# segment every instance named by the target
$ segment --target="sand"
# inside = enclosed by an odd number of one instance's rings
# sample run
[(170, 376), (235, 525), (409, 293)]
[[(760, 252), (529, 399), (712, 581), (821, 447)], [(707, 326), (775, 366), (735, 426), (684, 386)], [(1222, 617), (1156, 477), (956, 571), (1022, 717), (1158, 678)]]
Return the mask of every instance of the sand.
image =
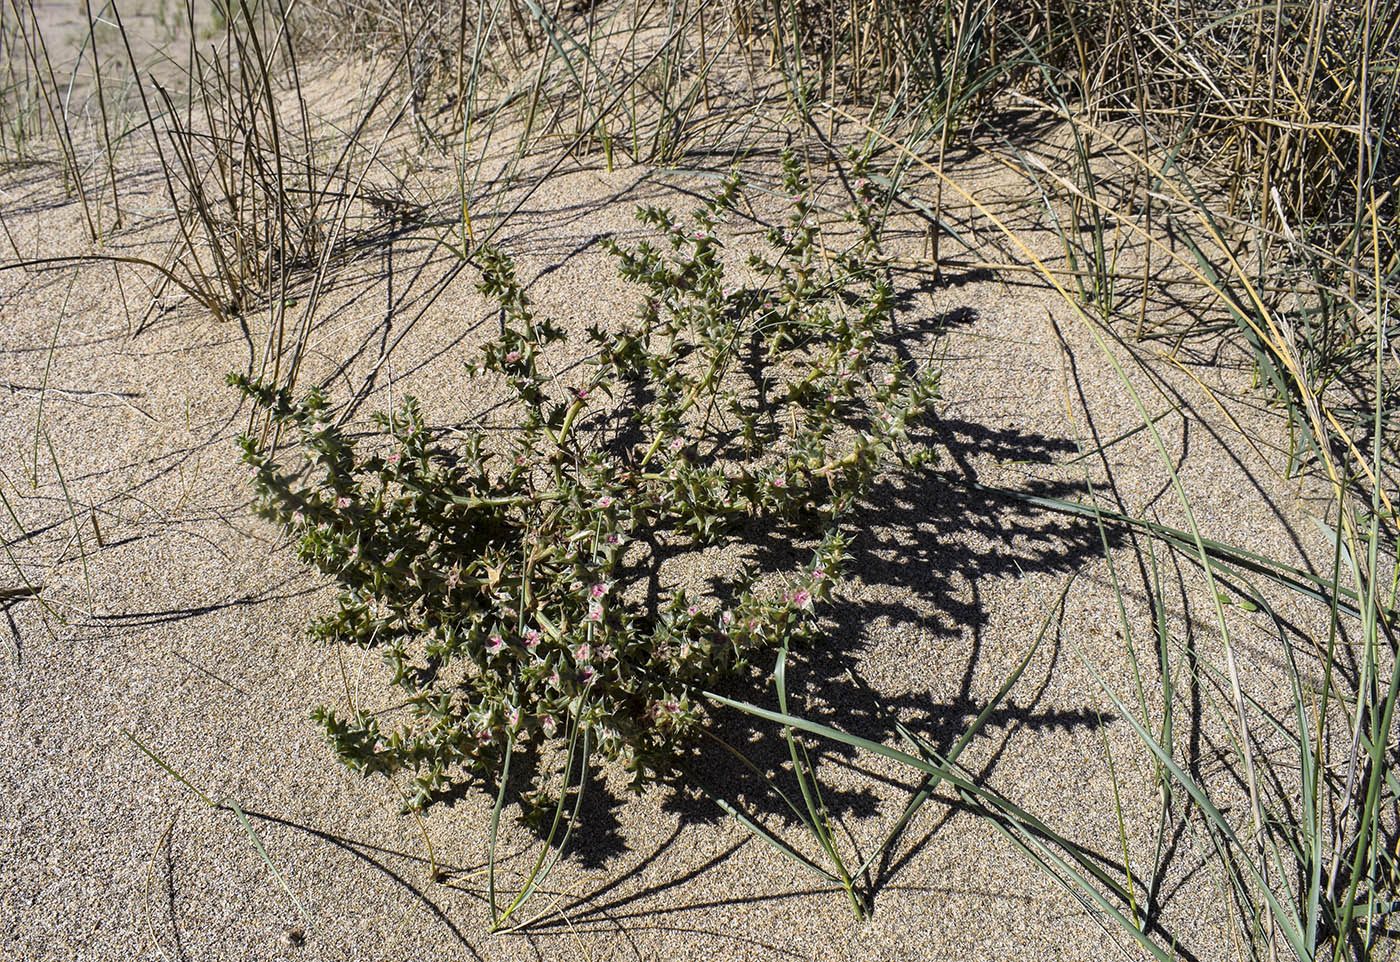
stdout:
[[(839, 892), (807, 875), (704, 800), (663, 786), (631, 798), (609, 771), (595, 776), (577, 843), (521, 918), (538, 918), (522, 932), (489, 934), (484, 870), (490, 799), (475, 791), (418, 819), (401, 815), (399, 787), (339, 767), (307, 716), (313, 705), (343, 699), (344, 676), (381, 698), (374, 662), (306, 640), (305, 622), (330, 604), (325, 582), (296, 563), (284, 534), (253, 517), (234, 440), (249, 416), (223, 378), (262, 347), (267, 316), (222, 322), (175, 295), (135, 332), (148, 299), (135, 272), (87, 264), (0, 272), (0, 485), (19, 519), (0, 526), (12, 555), (43, 597), (6, 597), (0, 725), (0, 956), (29, 960), (234, 959), (1108, 959), (1139, 955), (1120, 933), (1037, 870), (992, 826), (943, 789), (914, 819), (877, 875), (873, 918), (857, 924)], [(921, 475), (883, 486), (864, 513), (851, 581), (825, 613), (825, 632), (800, 673), (803, 709), (815, 718), (895, 745), (894, 715), (946, 750), (1048, 625), (1022, 680), (962, 758), (975, 777), (1118, 865), (1126, 848), (1136, 866), (1155, 859), (1158, 797), (1148, 758), (1104, 689), (1135, 705), (1129, 647), (1122, 635), (1112, 579), (1121, 578), (1136, 652), (1150, 668), (1156, 639), (1134, 541), (1109, 528), (1111, 571), (1099, 527), (985, 489), (1088, 500), (1181, 527), (1185, 518), (1149, 432), (1140, 431), (1087, 458), (1078, 453), (1132, 431), (1142, 419), (1084, 321), (1037, 276), (954, 270), (939, 284), (906, 274), (901, 324), (933, 333), (944, 384), (933, 428), (941, 461)], [(437, 425), (463, 424), (490, 407), (462, 366), (495, 323), (468, 267), (428, 299), (454, 262), (418, 236), (378, 242), (339, 267), (318, 313), (303, 380), (347, 397), (380, 365), (355, 423), (413, 393)], [(1236, 356), (1193, 357), (1189, 342), (1172, 361), (1112, 345), (1141, 392), (1204, 535), (1293, 563), (1327, 565), (1316, 490), (1276, 475), (1286, 439)], [(686, 208), (710, 180), (640, 165), (606, 169), (597, 155), (559, 168), (501, 235), (540, 308), (572, 331), (631, 310), (632, 298), (597, 241), (612, 232), (634, 233), (633, 204), (660, 201)], [(826, 748), (820, 770), (844, 842), (867, 854), (895, 821), (918, 776), (884, 759)], [(1160, 923), (1190, 959), (1234, 958), (1227, 913), (1197, 833), (1177, 837), (1163, 875)], [(25, 258), (83, 251), (80, 213), (44, 168), (7, 174), (5, 222)], [(1265, 617), (1227, 606), (1246, 688), (1266, 705), (1284, 705), (1279, 638)], [(1181, 561), (1164, 572), (1174, 660), (1187, 639), (1209, 657), (1220, 647), (1199, 573)], [(774, 828), (812, 846), (761, 787), (713, 752), (699, 762)], [(1230, 802), (1235, 758), (1223, 749), (1221, 703), (1206, 701), (1194, 760)], [(510, 889), (534, 854), (532, 837), (507, 824), (500, 888)], [(1011, 184), (994, 166), (960, 155), (960, 176), (990, 201)], [(151, 214), (143, 227), (111, 239), (114, 251), (156, 250), (163, 225)], [(1265, 590), (1302, 634), (1321, 631), (1326, 614)], [(229, 806), (210, 809), (192, 789), (239, 806), (277, 876)], [(917, 258), (923, 236), (911, 226), (890, 251)], [(1209, 383), (1258, 447), (1250, 445), (1195, 379)], [(865, 695), (839, 680), (849, 669), (871, 686)], [(754, 752), (778, 750), (772, 730), (763, 730)], [(1033, 236), (1048, 258), (1057, 242), (1044, 231)], [(0, 587), (21, 588), (7, 561)], [(762, 157), (747, 162), (756, 176), (773, 169)]]

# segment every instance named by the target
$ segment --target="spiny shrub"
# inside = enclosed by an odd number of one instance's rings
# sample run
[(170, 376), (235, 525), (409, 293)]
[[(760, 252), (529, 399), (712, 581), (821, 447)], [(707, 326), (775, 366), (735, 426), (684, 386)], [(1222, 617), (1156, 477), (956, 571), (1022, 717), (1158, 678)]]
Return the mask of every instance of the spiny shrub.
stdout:
[[(430, 431), (416, 403), (381, 418), (383, 443), (357, 445), (330, 423), (327, 398), (317, 392), (294, 404), (286, 393), (238, 377), (232, 379), (298, 437), (303, 460), (289, 466), (244, 438), (261, 513), (295, 533), (300, 557), (337, 581), (341, 591), (335, 613), (313, 625), (317, 638), (379, 650), (398, 694), (389, 713), (321, 707), (314, 713), (343, 762), (362, 773), (412, 773), (411, 806), (422, 807), (464, 782), (498, 783), (511, 756), (532, 758), (530, 784), (516, 791), (529, 815), (559, 805), (557, 760), (564, 751), (622, 762), (638, 786), (676, 771), (685, 747), (707, 717), (700, 691), (759, 662), (813, 630), (816, 607), (832, 598), (847, 559), (852, 510), (886, 468), (921, 464), (929, 452), (906, 431), (935, 397), (936, 375), (928, 366), (898, 359), (888, 340), (895, 300), (890, 278), (877, 265), (880, 202), (871, 183), (858, 179), (839, 250), (827, 245), (810, 188), (794, 158), (785, 157), (783, 187), (791, 209), (748, 259), (744, 284), (722, 238), (743, 187), (734, 175), (687, 222), (658, 207), (641, 208), (636, 216), (661, 236), (632, 248), (610, 242), (622, 276), (643, 288), (638, 316), (628, 324), (590, 327), (591, 365), (570, 384), (550, 365), (566, 332), (535, 313), (508, 256), (481, 249), (482, 291), (500, 304), (503, 332), (467, 368), (496, 384), (514, 409), (510, 436)], [(759, 537), (784, 539), (811, 557), (788, 571), (764, 571), (731, 559)], [(685, 554), (715, 575), (704, 592), (677, 585), (663, 562)]]

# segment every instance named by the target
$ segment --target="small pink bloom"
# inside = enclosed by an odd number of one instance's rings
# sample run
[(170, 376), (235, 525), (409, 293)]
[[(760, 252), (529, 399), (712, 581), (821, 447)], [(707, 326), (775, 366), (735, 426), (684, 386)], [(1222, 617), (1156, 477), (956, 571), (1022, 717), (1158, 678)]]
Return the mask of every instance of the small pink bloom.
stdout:
[(579, 400), (583, 400), (587, 398), (589, 394), (588, 388), (584, 387), (576, 389), (575, 394)]
[(519, 361), (522, 355), (520, 351), (516, 350), (512, 350), (505, 356), (505, 360), (509, 363), (513, 363)]
[(598, 507), (605, 509), (609, 507), (613, 504), (614, 500), (610, 495), (602, 495), (596, 503)]
[(401, 454), (398, 452), (392, 452), (386, 459), (387, 464), (392, 465), (397, 465), (401, 459)]
[(583, 667), (580, 673), (580, 677), (585, 684), (592, 682), (596, 676), (596, 670), (590, 665)]
[(825, 568), (817, 565), (812, 572), (812, 578), (814, 582), (819, 582), (825, 579), (827, 575)]
[(697, 605), (691, 605), (688, 609), (688, 613), (692, 618), (699, 614), (701, 608)]
[(603, 611), (601, 606), (596, 603), (590, 606), (587, 617), (592, 622), (600, 622), (603, 617)]
[(503, 638), (499, 635), (494, 634), (490, 636), (487, 648), (489, 653), (493, 654), (498, 654), (504, 649), (505, 645)]
[(539, 631), (533, 628), (529, 628), (524, 633), (524, 642), (527, 647), (532, 649), (538, 646), (541, 637)]
[(590, 658), (592, 653), (590, 646), (586, 643), (582, 643), (577, 646), (574, 653), (577, 661), (584, 662)]
[(787, 488), (787, 480), (785, 475), (777, 475), (772, 480), (772, 486), (779, 489)]
[(606, 543), (611, 546), (616, 546), (620, 544), (620, 538), (615, 533), (609, 533), (605, 539)]
[(806, 589), (796, 589), (791, 596), (791, 600), (797, 607), (806, 609), (811, 607), (811, 595)]
[(480, 744), (485, 745), (490, 744), (493, 740), (494, 736), (492, 730), (486, 729), (479, 733), (477, 737)]
[(684, 446), (684, 440), (678, 437), (670, 441), (670, 449), (674, 452), (680, 451)]
[(615, 649), (609, 645), (605, 644), (600, 646), (597, 652), (598, 659), (602, 661), (610, 661), (614, 659), (616, 655)]
[(599, 583), (593, 585), (590, 590), (590, 596), (595, 599), (599, 599), (606, 595), (608, 589), (606, 585)]
[(734, 617), (732, 611), (726, 610), (721, 616), (721, 622), (726, 626), (733, 624)]
[(553, 737), (557, 729), (557, 722), (552, 715), (546, 715), (541, 720), (541, 726), (547, 736)]
[(561, 686), (561, 678), (557, 669), (552, 671), (549, 679), (549, 683), (552, 687), (557, 688)]
[(508, 726), (512, 729), (516, 727), (519, 721), (519, 711), (516, 706), (512, 705), (506, 708), (505, 716)]
[(350, 498), (343, 495), (342, 497), (338, 498), (336, 504), (339, 509), (344, 509), (349, 508), (352, 502)]
[(300, 510), (295, 510), (292, 515), (292, 520), (294, 523), (299, 525), (305, 522), (305, 518), (304, 513)]

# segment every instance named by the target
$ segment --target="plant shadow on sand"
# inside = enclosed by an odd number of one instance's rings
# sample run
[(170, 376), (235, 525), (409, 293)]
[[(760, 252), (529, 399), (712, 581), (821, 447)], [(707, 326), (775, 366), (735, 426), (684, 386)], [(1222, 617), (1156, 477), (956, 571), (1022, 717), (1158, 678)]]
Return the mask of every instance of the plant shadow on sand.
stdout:
[[(899, 721), (943, 754), (987, 706), (974, 695), (974, 676), (984, 675), (982, 631), (988, 620), (982, 585), (986, 582), (1037, 574), (1068, 575), (1103, 553), (1105, 534), (1090, 520), (1064, 518), (978, 486), (976, 464), (988, 462), (1048, 466), (1077, 454), (1074, 442), (1009, 428), (997, 430), (957, 418), (931, 417), (911, 432), (912, 441), (931, 444), (940, 454), (934, 466), (876, 484), (850, 522), (860, 533), (851, 543), (848, 570), (860, 580), (821, 608), (820, 624), (812, 643), (792, 652), (787, 680), (795, 715), (887, 745)], [(788, 745), (779, 727), (734, 711), (715, 709), (707, 738), (687, 753), (684, 773), (671, 781), (662, 809), (680, 818), (677, 834), (688, 824), (716, 822), (729, 817), (706, 790), (724, 785), (723, 796), (761, 823), (799, 843), (805, 832), (772, 785), (795, 793)], [(962, 637), (966, 641), (956, 694), (950, 699), (916, 691), (883, 698), (859, 680), (861, 663), (874, 649), (869, 626), (881, 623), (920, 634), (931, 643)], [(852, 790), (821, 784), (822, 801), (834, 823), (875, 819), (887, 830), (916, 788), (916, 773), (909, 772), (905, 784), (863, 768), (853, 749), (825, 742), (819, 752), (831, 767), (860, 771), (869, 785)], [(1037, 708), (1045, 689), (1027, 678), (988, 718), (982, 736), (1001, 740), (978, 774), (986, 778), (1017, 730), (1094, 729), (1107, 721), (1090, 706), (1065, 710)], [(629, 848), (616, 812), (625, 803), (600, 777), (590, 777), (566, 857), (587, 870), (604, 870)], [(762, 571), (793, 571), (806, 562), (811, 550), (788, 530), (744, 532), (749, 564)], [(679, 878), (638, 893), (607, 896), (613, 881), (578, 900), (571, 924), (615, 918), (616, 909), (681, 883)], [(776, 711), (778, 704), (768, 679), (772, 664), (759, 664), (751, 675), (719, 687), (720, 694)], [(897, 842), (872, 869), (871, 895), (887, 885), (913, 853)], [(917, 324), (908, 339), (977, 321), (974, 311), (963, 309)], [(1067, 499), (1081, 493), (1077, 483), (1027, 480), (1016, 493)], [(1053, 629), (1042, 648), (1052, 666), (1057, 656)], [(648, 864), (678, 840), (674, 834), (643, 859)], [(710, 578), (709, 593), (724, 596), (726, 577)], [(893, 801), (876, 795), (878, 782), (901, 796)], [(748, 763), (739, 762), (719, 741), (741, 749)], [(1111, 548), (1123, 539), (1111, 529), (1105, 533)]]
[[(1011, 429), (997, 430), (946, 417), (925, 425), (940, 449), (940, 463), (903, 483), (878, 485), (855, 520), (869, 533), (852, 544), (850, 569), (861, 574), (860, 600), (836, 600), (825, 607), (822, 629), (810, 645), (794, 653), (788, 677), (796, 715), (878, 742), (891, 743), (896, 719), (944, 753), (986, 705), (972, 691), (982, 658), (982, 631), (988, 620), (980, 583), (1036, 573), (1068, 575), (1103, 552), (1101, 533), (1093, 521), (1069, 520), (975, 487), (973, 457), (1046, 464), (1076, 451), (1072, 442)], [(792, 792), (790, 757), (778, 725), (755, 722), (737, 711), (718, 711), (711, 730), (716, 737), (741, 748), (757, 771), (747, 769), (711, 740), (696, 746), (688, 758), (689, 775), (710, 786), (718, 785), (750, 815), (800, 844), (804, 832), (765, 779)], [(850, 679), (872, 647), (866, 627), (877, 621), (918, 626), (935, 639), (966, 638), (957, 694), (949, 700), (915, 692), (884, 698)], [(546, 936), (555, 931), (613, 933), (654, 916), (652, 901), (715, 868), (748, 841), (744, 838), (698, 863), (636, 891), (618, 890), (622, 878), (612, 877), (570, 898), (571, 906), (532, 923), (527, 930)], [(586, 871), (605, 874), (632, 847), (617, 813), (630, 800), (613, 792), (607, 780), (590, 768), (580, 811), (564, 857)], [(895, 800), (881, 799), (871, 787), (844, 790), (822, 783), (822, 798), (833, 821), (841, 824), (878, 818), (881, 833), (892, 825), (918, 782), (912, 771), (902, 785), (887, 775), (865, 771), (855, 752), (834, 742), (821, 745), (822, 770), (851, 769), (897, 793)], [(1029, 677), (989, 719), (981, 737), (1000, 741), (975, 774), (987, 778), (1017, 730), (1093, 729), (1111, 720), (1089, 708), (1062, 710), (1037, 708), (1043, 690)], [(680, 817), (674, 828), (628, 865), (628, 877), (660, 862), (693, 824), (718, 822), (731, 817), (692, 783), (680, 777), (664, 796), (663, 811)], [(444, 899), (391, 867), (372, 845), (250, 811), (250, 817), (311, 834), (366, 861), (427, 906), (463, 945), (468, 942)], [(914, 841), (898, 840), (872, 868), (871, 895), (898, 882), (898, 872), (963, 803), (947, 802)], [(781, 893), (677, 901), (674, 909), (688, 911), (766, 899), (783, 900), (827, 891), (812, 877)], [(769, 708), (777, 707), (765, 670), (725, 687), (724, 694)], [(800, 564), (804, 555), (783, 539), (758, 544), (764, 564)], [(1069, 498), (1077, 492), (1073, 484), (1038, 482), (1024, 485), (1023, 493)], [(480, 885), (456, 881), (459, 873), (445, 866), (450, 889), (479, 899)], [(448, 803), (479, 788), (465, 784), (442, 802)], [(898, 536), (897, 552), (885, 540)], [(1027, 624), (1028, 642), (1037, 625)]]

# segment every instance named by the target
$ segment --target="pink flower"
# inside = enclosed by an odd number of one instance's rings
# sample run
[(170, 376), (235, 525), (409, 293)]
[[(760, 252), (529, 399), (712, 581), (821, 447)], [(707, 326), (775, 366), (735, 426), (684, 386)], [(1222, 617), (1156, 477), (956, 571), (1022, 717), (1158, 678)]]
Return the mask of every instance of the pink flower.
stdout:
[(292, 515), (292, 520), (294, 523), (299, 525), (304, 523), (305, 519), (304, 513), (300, 510), (295, 510)]
[(346, 496), (339, 497), (336, 502), (338, 509), (344, 509), (349, 508), (352, 502), (350, 498)]
[(401, 454), (398, 452), (392, 452), (386, 459), (386, 463), (390, 465), (397, 465), (401, 459)]
[(590, 622), (600, 622), (603, 617), (603, 610), (601, 606), (595, 603), (589, 607), (587, 616)]
[(587, 387), (582, 387), (575, 390), (576, 397), (580, 400), (584, 400), (588, 397), (589, 391)]
[(684, 440), (678, 437), (670, 441), (670, 449), (674, 452), (680, 451), (684, 446)]
[(591, 683), (595, 678), (597, 673), (595, 668), (590, 665), (582, 667), (580, 674), (581, 680), (586, 684)]
[(577, 661), (584, 662), (590, 658), (592, 653), (590, 646), (586, 643), (582, 643), (577, 646), (574, 653)]
[(517, 362), (522, 356), (520, 351), (516, 350), (512, 350), (506, 355), (505, 360), (509, 363)]
[(722, 625), (729, 626), (733, 623), (734, 617), (732, 611), (727, 610), (722, 613), (720, 621), (721, 619)]
[(825, 568), (817, 565), (812, 572), (812, 580), (815, 582), (819, 582), (825, 579), (827, 575)]
[(699, 614), (701, 608), (697, 605), (690, 605), (688, 609), (688, 613), (692, 618)]
[(893, 372), (888, 372), (883, 376), (883, 381), (886, 386), (894, 385), (893, 384), (897, 378)]
[(561, 686), (561, 678), (557, 669), (552, 671), (549, 679), (549, 683), (552, 687), (557, 688)]
[(787, 482), (786, 476), (781, 474), (774, 477), (771, 482), (772, 486), (779, 489), (783, 489), (786, 488)]
[(538, 646), (541, 637), (539, 631), (533, 628), (528, 628), (524, 633), (524, 642), (527, 648), (533, 649)]
[(494, 736), (492, 731), (488, 729), (485, 729), (477, 735), (478, 742), (483, 746), (489, 744), (493, 741)]
[(499, 653), (504, 649), (505, 645), (503, 638), (499, 634), (494, 634), (490, 636), (487, 648), (488, 652), (494, 655)]
[(605, 644), (600, 646), (597, 652), (598, 660), (605, 661), (610, 661), (614, 659), (616, 655), (615, 649), (610, 645)]
[(541, 720), (541, 726), (547, 736), (552, 737), (556, 732), (558, 725), (556, 719), (551, 715), (546, 715)]
[(616, 533), (609, 533), (605, 539), (606, 543), (611, 546), (616, 546), (620, 544), (620, 539)]
[(609, 507), (613, 504), (614, 500), (610, 495), (603, 495), (598, 499), (596, 503), (599, 508), (605, 509)]
[(812, 601), (810, 593), (804, 589), (796, 589), (791, 596), (791, 600), (798, 608), (810, 609)]
[(599, 599), (606, 595), (608, 590), (607, 586), (601, 583), (597, 583), (592, 586), (590, 590), (590, 596), (594, 599)]
[(513, 729), (518, 725), (519, 719), (519, 711), (516, 706), (512, 705), (506, 708), (505, 716), (508, 726)]

